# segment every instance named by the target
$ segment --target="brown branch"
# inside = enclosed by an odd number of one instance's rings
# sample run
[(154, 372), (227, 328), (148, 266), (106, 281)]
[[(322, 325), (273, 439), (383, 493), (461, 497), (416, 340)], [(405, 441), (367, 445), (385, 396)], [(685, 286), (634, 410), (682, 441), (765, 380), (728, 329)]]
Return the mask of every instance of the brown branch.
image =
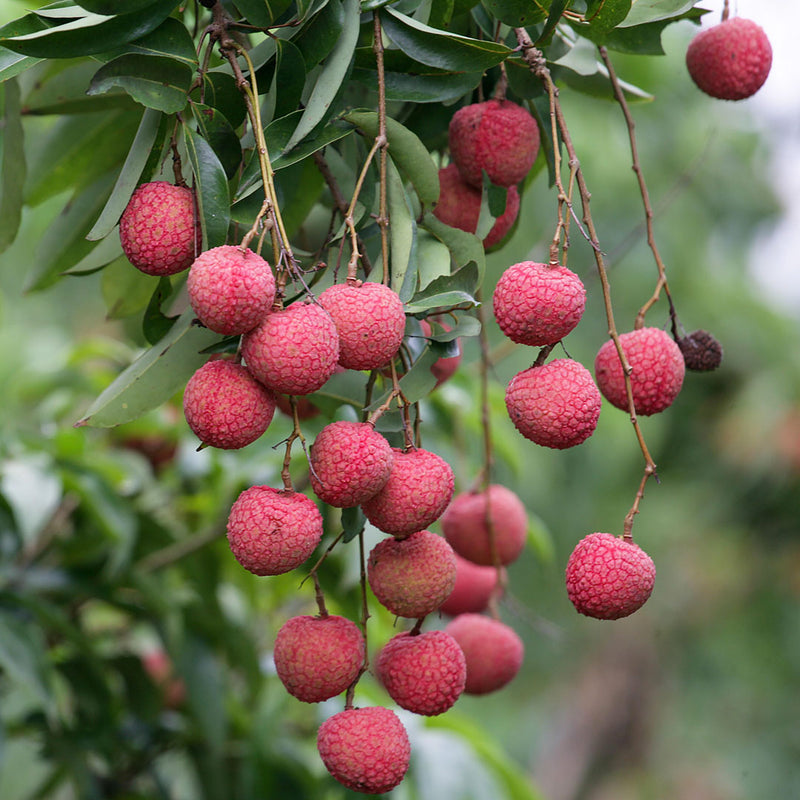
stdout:
[(377, 223), (381, 232), (382, 269), (383, 268), (382, 282), (388, 285), (389, 281), (388, 228), (390, 223), (387, 208), (387, 154), (388, 142), (386, 124), (386, 99), (383, 43), (379, 12), (375, 11), (373, 16), (374, 26), (374, 36), (373, 49), (375, 53), (378, 79), (378, 140), (381, 150), (380, 161), (379, 212)]

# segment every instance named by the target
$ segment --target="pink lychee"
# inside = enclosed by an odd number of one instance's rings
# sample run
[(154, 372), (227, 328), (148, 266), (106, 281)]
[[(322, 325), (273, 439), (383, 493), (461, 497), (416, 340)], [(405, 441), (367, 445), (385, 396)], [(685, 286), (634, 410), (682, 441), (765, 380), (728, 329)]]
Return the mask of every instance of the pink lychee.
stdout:
[(456, 553), (456, 581), (452, 592), (439, 608), (440, 612), (449, 616), (455, 616), (466, 613), (479, 613), (487, 608), (492, 597), (496, 592), (499, 597), (501, 591), (503, 570), (492, 566), (482, 566), (474, 563), (462, 557)]

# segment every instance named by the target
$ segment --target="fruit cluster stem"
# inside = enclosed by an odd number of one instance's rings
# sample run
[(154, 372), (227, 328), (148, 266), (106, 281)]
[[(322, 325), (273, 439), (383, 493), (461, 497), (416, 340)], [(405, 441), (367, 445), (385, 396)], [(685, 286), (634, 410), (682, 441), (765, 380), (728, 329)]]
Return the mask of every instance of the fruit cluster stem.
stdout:
[(388, 286), (389, 280), (389, 260), (388, 231), (389, 223), (387, 196), (387, 155), (388, 141), (386, 123), (386, 97), (383, 41), (379, 14), (376, 10), (373, 15), (374, 31), (373, 49), (376, 57), (376, 65), (378, 81), (378, 136), (377, 140), (381, 149), (380, 160), (379, 203), (379, 215), (377, 221), (381, 234), (382, 271), (382, 282)]

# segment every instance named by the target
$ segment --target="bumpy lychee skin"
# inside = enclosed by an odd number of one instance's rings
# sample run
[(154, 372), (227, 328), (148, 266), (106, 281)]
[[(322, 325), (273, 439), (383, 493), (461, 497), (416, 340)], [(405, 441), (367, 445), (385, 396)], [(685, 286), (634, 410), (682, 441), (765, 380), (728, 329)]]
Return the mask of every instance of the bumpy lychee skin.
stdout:
[(467, 670), (465, 693), (476, 695), (486, 694), (497, 690), (508, 684), (518, 673), (524, 657), (524, 646), (522, 641), (513, 629), (499, 621), (483, 615), (466, 613), (458, 616), (448, 623), (444, 630), (457, 641), (463, 652), (466, 660)]
[(329, 313), (317, 304), (297, 302), (282, 310), (269, 313), (258, 327), (242, 338), (242, 353), (248, 367), (257, 379), (277, 393), (303, 395), (317, 391), (336, 370), (339, 351), (339, 342), (336, 327)]
[(515, 375), (507, 386), (505, 400), (509, 416), (518, 431), (526, 438), (541, 446), (557, 449), (566, 449), (581, 444), (592, 435), (596, 428), (602, 404), (601, 395), (588, 370), (581, 364), (571, 359), (557, 359), (542, 365), (534, 366)]
[(395, 636), (381, 649), (376, 662), (377, 674), (392, 699), (401, 707), (418, 714), (429, 716), (436, 716), (450, 709), (463, 692), (466, 680), (466, 661), (462, 650), (453, 637), (442, 631), (435, 630), (412, 635), (407, 632)]
[(599, 619), (612, 620), (626, 617), (640, 608), (650, 596), (654, 586), (656, 571), (652, 559), (633, 542), (610, 534), (597, 532), (584, 537), (577, 545), (569, 558), (566, 570), (566, 582), (568, 596), (579, 613)]
[(367, 794), (379, 794), (388, 792), (402, 781), (408, 769), (410, 756), (410, 745), (407, 733), (401, 721), (392, 710), (378, 706), (362, 708), (347, 709), (328, 718), (319, 728), (317, 742), (318, 750), (324, 764), (333, 777), (347, 788)]
[(192, 263), (187, 282), (190, 303), (201, 322), (212, 331), (225, 335), (236, 335), (245, 333), (258, 325), (271, 308), (275, 297), (275, 280), (269, 264), (257, 254), (249, 250), (242, 251), (238, 246), (224, 245), (204, 252)]
[(271, 392), (256, 380), (244, 366), (229, 361), (216, 360), (208, 362), (197, 370), (188, 381), (183, 398), (184, 415), (189, 426), (203, 444), (223, 449), (238, 449), (250, 444), (263, 434), (272, 420), (275, 409), (275, 399)]
[(321, 539), (323, 528), (322, 517), (314, 502), (304, 495), (286, 490), (277, 490), (267, 486), (254, 486), (243, 491), (232, 506), (227, 523), (227, 535), (230, 547), (237, 561), (246, 569), (259, 576), (284, 574), (300, 566), (312, 553)]
[(371, 282), (336, 284), (325, 290), (319, 297), (319, 302), (330, 314), (337, 328), (339, 339), (339, 364), (345, 368), (357, 370), (376, 369), (388, 363), (397, 353), (402, 342), (405, 328), (405, 314), (403, 304), (398, 294), (387, 286)]
[(527, 175), (537, 156), (540, 143), (539, 129), (535, 119), (522, 107), (510, 101), (493, 99), (463, 107), (456, 112), (449, 125), (449, 143), (451, 155), (465, 181), (479, 189), (482, 184), (482, 170), (486, 171), (491, 182), (497, 185), (508, 187), (518, 183)]
[(332, 506), (343, 508), (359, 505), (374, 496), (388, 480), (394, 460), (394, 452), (386, 439), (369, 424), (349, 421), (337, 421), (328, 425), (321, 430), (311, 448), (310, 457), (310, 478), (313, 491), (322, 500)]
[[(680, 348), (665, 331), (655, 328), (643, 328), (623, 334), (619, 337), (622, 349), (632, 369), (630, 377), (636, 414), (646, 416), (661, 412), (671, 405), (681, 390), (685, 373), (685, 363)], [(612, 340), (607, 340), (598, 352), (595, 361), (595, 374), (597, 385), (605, 398), (617, 408), (628, 411), (628, 404), (623, 371), (616, 348)]]
[[(476, 233), (480, 216), (481, 198), (481, 191), (468, 184), (463, 180), (455, 163), (439, 170), (440, 193), (434, 214), (440, 221), (448, 225), (470, 233)], [(505, 210), (497, 219), (483, 241), (484, 248), (492, 247), (503, 239), (512, 227), (519, 213), (520, 199), (516, 186), (511, 186), (508, 190)]]
[[(524, 548), (528, 523), (525, 507), (517, 495), (505, 486), (493, 484), (487, 490), (480, 492), (466, 492), (455, 497), (442, 516), (441, 523), (444, 535), (456, 553), (475, 564), (487, 566), (496, 564), (508, 565), (517, 559)], [(487, 505), (494, 539), (494, 552), (487, 522)]]
[(421, 449), (415, 449), (405, 452), (395, 448), (395, 458), (389, 478), (380, 491), (361, 506), (366, 516), (374, 526), (386, 533), (401, 537), (424, 529), (439, 518), (451, 500), (454, 488), (454, 478), (451, 466), (435, 453)]
[(164, 276), (175, 274), (189, 268), (201, 246), (201, 232), (195, 209), (194, 194), (190, 188), (173, 185), (163, 180), (143, 184), (136, 189), (120, 219), (119, 233), (123, 251), (130, 262), (141, 271), (149, 275)]
[(493, 293), (493, 307), (495, 318), (503, 333), (515, 342), (532, 346), (544, 346), (557, 343), (573, 330), (584, 313), (586, 295), (585, 288), (579, 277), (566, 267), (526, 261), (510, 266), (500, 277)]
[(274, 661), (278, 676), (289, 693), (301, 701), (311, 703), (324, 701), (345, 691), (356, 679), (364, 662), (365, 644), (361, 631), (353, 621), (337, 615), (329, 615), (324, 617), (303, 615), (291, 618), (282, 626), (277, 635), (274, 648)]
[(688, 71), (696, 85), (705, 93), (716, 98), (728, 100), (740, 100), (751, 96), (757, 92), (767, 79), (772, 64), (772, 49), (764, 30), (752, 20), (734, 17), (701, 32), (694, 38), (687, 49), (686, 60)]
[(493, 594), (497, 592), (499, 597), (502, 576), (505, 571), (491, 566), (484, 566), (478, 565), (462, 557), (456, 553), (456, 581), (452, 592), (439, 608), (439, 612), (453, 617), (466, 613), (478, 613), (485, 610), (488, 606)]
[(454, 551), (445, 539), (429, 531), (419, 531), (400, 541), (390, 536), (374, 546), (369, 555), (367, 566), (368, 581), (373, 592), (380, 603), (396, 616), (419, 619), (436, 610), (452, 591), (456, 581), (456, 565)]

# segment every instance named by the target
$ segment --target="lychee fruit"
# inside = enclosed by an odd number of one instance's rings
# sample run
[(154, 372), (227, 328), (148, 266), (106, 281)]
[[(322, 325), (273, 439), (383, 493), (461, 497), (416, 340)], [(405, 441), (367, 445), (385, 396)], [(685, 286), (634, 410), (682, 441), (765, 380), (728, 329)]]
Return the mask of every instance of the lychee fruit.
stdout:
[[(460, 339), (456, 339), (456, 343), (458, 350), (457, 355), (440, 357), (431, 367), (431, 372), (437, 378), (437, 383), (435, 388), (451, 378), (458, 368), (462, 358), (462, 349)], [(421, 319), (420, 324), (423, 337), (430, 337), (432, 334), (432, 328), (430, 322), (426, 319)], [(446, 331), (448, 332), (452, 329), (450, 325), (438, 319), (434, 320)]]
[(504, 334), (517, 343), (533, 346), (543, 346), (557, 343), (573, 330), (583, 315), (586, 297), (585, 287), (579, 277), (566, 267), (529, 261), (525, 261), (511, 266), (504, 271), (497, 283), (493, 295), (493, 308), (496, 321)]
[(540, 142), (539, 130), (536, 121), (527, 110), (511, 101), (494, 99), (462, 107), (454, 115), (449, 125), (449, 144), (451, 155), (465, 181), (478, 189), (482, 184), (482, 170), (486, 171), (490, 181), (499, 186), (509, 187), (523, 180), (532, 167), (538, 153)]
[(230, 361), (213, 360), (200, 367), (188, 381), (183, 397), (183, 409), (189, 427), (205, 445), (225, 449), (236, 449), (244, 447), (259, 438), (269, 426), (275, 412), (275, 399), (271, 392), (254, 378), (244, 366)]
[(482, 566), (474, 563), (462, 557), (456, 553), (456, 581), (452, 592), (438, 609), (441, 613), (451, 616), (467, 613), (478, 613), (485, 610), (494, 594), (500, 595), (504, 571), (493, 566)]
[(422, 530), (439, 518), (451, 500), (454, 488), (454, 476), (450, 465), (433, 452), (421, 449), (413, 449), (406, 451), (395, 449), (395, 458), (389, 478), (380, 491), (361, 506), (368, 520), (381, 531), (400, 537)]
[(705, 93), (716, 98), (728, 100), (740, 100), (751, 96), (759, 90), (766, 80), (771, 68), (772, 52), (770, 43), (764, 30), (753, 21), (739, 17), (733, 17), (697, 34), (689, 45), (686, 54), (686, 62), (689, 73), (696, 85)]
[(186, 689), (184, 681), (176, 676), (174, 666), (170, 658), (162, 648), (150, 650), (141, 656), (143, 669), (161, 691), (164, 707), (170, 709), (178, 709), (183, 703), (186, 696)]
[(367, 575), (369, 584), (378, 601), (393, 614), (403, 617), (419, 619), (436, 610), (452, 591), (456, 581), (456, 565), (454, 551), (444, 538), (424, 529), (402, 540), (389, 537), (381, 541), (371, 549), (367, 564)]
[(705, 330), (697, 330), (677, 340), (678, 345), (683, 355), (686, 368), (693, 371), (712, 371), (718, 368), (722, 362), (723, 352), (722, 347), (718, 340)]
[(339, 342), (336, 327), (329, 313), (316, 303), (296, 302), (282, 310), (269, 313), (259, 326), (244, 336), (242, 342), (242, 354), (248, 367), (257, 379), (277, 393), (297, 395), (309, 394), (320, 389), (336, 369), (339, 351)]
[(581, 614), (599, 619), (610, 620), (626, 617), (640, 608), (650, 596), (654, 586), (656, 571), (652, 559), (637, 545), (630, 540), (609, 534), (596, 532), (584, 537), (576, 546), (569, 558), (566, 569), (567, 594), (575, 607)]
[(335, 323), (339, 338), (339, 364), (345, 368), (357, 370), (371, 370), (384, 366), (396, 355), (402, 342), (405, 328), (405, 313), (403, 304), (398, 294), (386, 285), (359, 281), (354, 283), (347, 282), (329, 287), (318, 298), (320, 305), (328, 311)]
[(231, 245), (224, 245), (203, 252), (192, 263), (187, 282), (190, 303), (196, 315), (208, 329), (224, 335), (238, 335), (255, 328), (269, 311), (274, 301), (276, 285), (270, 265), (259, 254)]
[[(636, 414), (646, 416), (661, 412), (671, 405), (679, 393), (683, 383), (685, 372), (684, 358), (679, 347), (667, 333), (658, 328), (642, 328), (620, 335), (620, 344), (632, 370), (630, 378)], [(605, 398), (617, 408), (628, 411), (628, 402), (623, 369), (613, 340), (609, 340), (602, 345), (595, 359), (595, 374), (597, 385)]]
[(155, 181), (140, 185), (134, 192), (120, 219), (119, 232), (122, 248), (131, 264), (146, 274), (158, 276), (172, 275), (189, 268), (201, 246), (201, 228), (197, 218), (193, 191), (186, 187), (173, 185), (165, 181)]
[(464, 690), (466, 679), (466, 660), (460, 647), (452, 636), (440, 630), (434, 630), (429, 632), (413, 634), (406, 632), (393, 637), (381, 650), (376, 661), (377, 674), (391, 698), (400, 706), (414, 713), (430, 716), (438, 715), (450, 709)]
[(345, 691), (357, 678), (364, 662), (365, 646), (363, 636), (358, 626), (350, 620), (339, 615), (315, 616), (302, 615), (290, 618), (280, 629), (275, 640), (274, 661), (278, 676), (289, 693), (301, 701), (311, 703), (324, 701)]
[(332, 506), (343, 508), (359, 505), (374, 496), (388, 480), (394, 460), (394, 453), (388, 441), (368, 423), (337, 421), (323, 427), (310, 450), (310, 478), (313, 491), (322, 500)]
[(467, 669), (465, 693), (476, 695), (486, 694), (498, 690), (510, 682), (518, 673), (524, 657), (524, 644), (514, 630), (502, 622), (480, 614), (465, 613), (456, 617), (448, 623), (444, 630), (456, 640), (464, 653)]
[(227, 523), (227, 535), (230, 547), (237, 561), (246, 569), (259, 576), (284, 574), (300, 566), (312, 553), (321, 539), (323, 528), (322, 517), (315, 503), (304, 495), (288, 490), (279, 490), (266, 486), (254, 486), (243, 491), (232, 506)]
[(494, 484), (484, 491), (462, 493), (455, 497), (442, 516), (441, 524), (444, 535), (456, 553), (474, 563), (485, 566), (510, 564), (518, 558), (525, 545), (528, 523), (525, 507), (517, 495), (505, 486)]
[(368, 794), (379, 794), (388, 792), (402, 781), (408, 769), (410, 756), (410, 744), (406, 730), (396, 713), (384, 707), (371, 707), (346, 709), (328, 718), (319, 728), (317, 742), (318, 750), (325, 767), (336, 780), (351, 790)]
[[(455, 163), (439, 170), (440, 196), (433, 213), (437, 219), (449, 226), (471, 233), (476, 233), (480, 215), (482, 196), (480, 191), (464, 181)], [(492, 247), (503, 239), (512, 227), (519, 213), (520, 199), (516, 186), (510, 186), (508, 190), (505, 210), (496, 220), (483, 241), (484, 248)]]
[(581, 444), (592, 435), (596, 427), (602, 404), (600, 393), (589, 372), (582, 364), (571, 359), (557, 359), (541, 365), (536, 365), (515, 375), (507, 386), (505, 400), (509, 416), (516, 428), (524, 437), (537, 444), (555, 449), (565, 449)]

